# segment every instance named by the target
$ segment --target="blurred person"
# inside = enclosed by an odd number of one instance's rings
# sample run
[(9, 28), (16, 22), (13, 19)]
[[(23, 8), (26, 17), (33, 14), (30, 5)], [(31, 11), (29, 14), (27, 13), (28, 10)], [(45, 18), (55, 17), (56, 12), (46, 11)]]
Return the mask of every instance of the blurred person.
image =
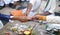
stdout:
[[(54, 15), (54, 10), (56, 6), (56, 0), (46, 0), (48, 1), (40, 0), (29, 0), (28, 7), (24, 8), (26, 9), (21, 9), (24, 16), (25, 15), (26, 15), (31, 19), (35, 14), (46, 15)], [(53, 4), (54, 2), (54, 6)], [(31, 15), (31, 13), (32, 13), (32, 14)], [(32, 15), (33, 13), (33, 16)]]
[(37, 12), (41, 15), (54, 15), (54, 10), (56, 6), (56, 0), (46, 0), (48, 1), (40, 0), (30, 0), (27, 8), (26, 9), (26, 13), (27, 15), (30, 11)]

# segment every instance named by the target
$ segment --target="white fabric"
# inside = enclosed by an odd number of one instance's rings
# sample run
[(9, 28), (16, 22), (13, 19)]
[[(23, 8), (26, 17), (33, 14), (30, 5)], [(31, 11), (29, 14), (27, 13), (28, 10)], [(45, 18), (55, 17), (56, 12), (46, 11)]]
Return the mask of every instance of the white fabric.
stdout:
[(30, 0), (30, 2), (32, 5), (32, 9), (30, 10), (35, 10), (40, 6), (41, 2), (41, 0)]
[[(55, 19), (53, 17), (56, 15), (54, 13), (50, 15), (46, 16), (46, 20), (47, 20), (47, 22), (51, 22), (51, 20)], [(53, 18), (53, 19), (50, 18)], [(52, 16), (54, 16), (52, 17)], [(53, 22), (53, 21), (52, 22)]]
[(38, 10), (39, 14), (41, 14), (45, 12), (43, 11), (47, 3), (47, 1), (41, 1), (41, 4), (39, 9), (38, 7), (39, 11)]
[(0, 29), (4, 28), (3, 27), (3, 24), (1, 20), (0, 21)]
[(56, 6), (56, 0), (50, 0), (49, 4), (48, 5), (44, 11), (49, 11), (50, 13), (54, 13), (54, 10)]
[(60, 16), (46, 16), (46, 21), (52, 23), (60, 23)]
[(40, 4), (40, 9), (43, 11), (47, 3), (47, 1), (42, 1), (41, 6)]
[(33, 18), (31, 17), (35, 16), (36, 12), (31, 11), (28, 16), (28, 18)]
[(52, 8), (48, 11), (51, 13), (54, 13), (54, 11), (56, 7), (56, 0), (52, 0), (51, 7)]
[(36, 0), (36, 1), (33, 7), (32, 6), (32, 10), (37, 10), (41, 4), (41, 0)]
[(26, 11), (27, 9), (27, 8), (23, 9), (22, 10), (23, 15)]
[(20, 1), (18, 0), (4, 0), (5, 4), (13, 3), (17, 1)]
[(45, 7), (47, 2), (46, 1), (38, 0), (30, 0), (30, 3), (33, 5), (31, 10), (35, 10), (36, 12), (43, 13), (43, 11)]
[(0, 0), (0, 6), (4, 6), (4, 1), (2, 0)]
[(48, 5), (47, 6), (44, 10), (45, 12), (49, 10), (51, 6), (52, 0), (50, 0)]
[[(40, 8), (39, 8), (40, 9), (39, 12), (43, 12), (43, 11), (46, 12), (46, 11), (49, 11), (50, 13), (54, 13), (54, 10), (56, 6), (56, 0), (50, 0), (50, 2), (49, 3), (48, 6), (45, 8), (47, 1), (42, 0), (42, 3), (41, 0), (30, 0), (30, 2), (33, 5), (32, 10), (34, 10), (37, 9), (39, 6), (40, 5)], [(37, 3), (36, 3), (37, 2)], [(40, 4), (39, 3), (40, 3)], [(41, 4), (41, 5), (40, 4)], [(45, 9), (44, 8), (45, 8)]]
[(10, 16), (10, 18), (13, 18), (15, 16)]
[(31, 3), (34, 7), (34, 5), (36, 1), (37, 0), (30, 0), (29, 3)]

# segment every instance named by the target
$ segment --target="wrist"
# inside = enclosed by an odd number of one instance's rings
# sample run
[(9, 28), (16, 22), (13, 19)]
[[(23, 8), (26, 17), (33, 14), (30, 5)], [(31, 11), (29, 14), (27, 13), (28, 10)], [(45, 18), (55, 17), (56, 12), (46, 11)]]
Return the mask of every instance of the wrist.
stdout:
[(46, 21), (46, 16), (41, 16), (41, 20)]
[(40, 20), (46, 21), (46, 16), (40, 15), (42, 16), (37, 16), (39, 17), (39, 21)]

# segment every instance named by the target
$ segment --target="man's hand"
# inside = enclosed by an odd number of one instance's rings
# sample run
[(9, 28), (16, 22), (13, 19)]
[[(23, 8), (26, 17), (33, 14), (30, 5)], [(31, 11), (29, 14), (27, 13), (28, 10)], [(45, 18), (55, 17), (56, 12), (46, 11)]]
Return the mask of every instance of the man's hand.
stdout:
[(20, 18), (20, 22), (21, 21), (23, 22), (28, 21), (28, 17), (26, 16), (21, 16)]
[(45, 21), (46, 20), (46, 16), (40, 15), (35, 15), (35, 19), (40, 20), (44, 20)]

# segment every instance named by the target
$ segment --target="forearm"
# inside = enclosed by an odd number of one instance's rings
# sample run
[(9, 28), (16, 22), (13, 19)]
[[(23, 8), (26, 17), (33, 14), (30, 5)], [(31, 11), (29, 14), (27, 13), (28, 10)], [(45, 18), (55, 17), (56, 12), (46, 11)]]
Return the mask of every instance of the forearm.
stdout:
[[(39, 20), (48, 21), (46, 22), (55, 23), (60, 23), (60, 17), (58, 16), (39, 16)], [(38, 17), (38, 16), (37, 15), (37, 17)]]
[(9, 19), (13, 20), (20, 20), (20, 18), (18, 17), (13, 17)]
[(18, 17), (14, 16), (16, 17), (12, 16), (11, 15), (10, 19), (13, 20), (25, 21), (30, 20), (26, 17), (28, 16), (22, 16)]
[(26, 11), (26, 14), (30, 14), (29, 13), (32, 7), (32, 5), (33, 4), (29, 3)]

